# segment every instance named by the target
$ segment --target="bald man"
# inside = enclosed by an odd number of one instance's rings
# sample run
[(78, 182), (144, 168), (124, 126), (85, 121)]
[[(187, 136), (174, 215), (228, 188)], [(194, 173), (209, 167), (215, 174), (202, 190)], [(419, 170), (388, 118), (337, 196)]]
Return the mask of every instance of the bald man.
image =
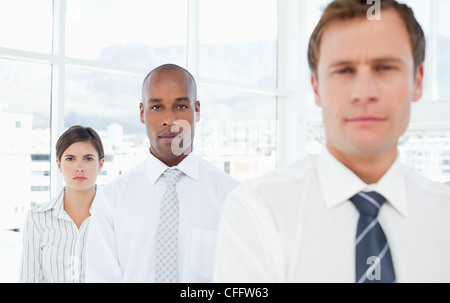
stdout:
[[(193, 142), (195, 131), (195, 124), (200, 118), (200, 103), (197, 99), (197, 89), (194, 77), (184, 68), (171, 64), (165, 64), (154, 69), (144, 79), (142, 89), (142, 100), (140, 104), (140, 120), (145, 125), (150, 145), (148, 157), (142, 162), (125, 174), (115, 179), (100, 190), (95, 198), (87, 248), (86, 282), (189, 282), (211, 282), (217, 230), (222, 205), (227, 195), (238, 183), (235, 179), (193, 153)], [(164, 197), (170, 180), (176, 180), (169, 201)], [(173, 241), (165, 245), (167, 238)], [(173, 225), (167, 227), (165, 221)]]

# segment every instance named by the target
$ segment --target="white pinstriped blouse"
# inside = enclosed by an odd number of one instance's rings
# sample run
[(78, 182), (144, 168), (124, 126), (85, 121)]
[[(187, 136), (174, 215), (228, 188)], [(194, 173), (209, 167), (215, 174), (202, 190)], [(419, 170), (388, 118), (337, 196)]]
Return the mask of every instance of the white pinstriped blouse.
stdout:
[(52, 283), (77, 283), (84, 282), (85, 270), (85, 250), (87, 238), (87, 234), (90, 218), (85, 219), (79, 229), (70, 217), (64, 210), (64, 199), (65, 187), (57, 197), (48, 202), (35, 206), (29, 210), (26, 216), (23, 234), (23, 241), (22, 256), (20, 270), (20, 282), (27, 283), (54, 282)]

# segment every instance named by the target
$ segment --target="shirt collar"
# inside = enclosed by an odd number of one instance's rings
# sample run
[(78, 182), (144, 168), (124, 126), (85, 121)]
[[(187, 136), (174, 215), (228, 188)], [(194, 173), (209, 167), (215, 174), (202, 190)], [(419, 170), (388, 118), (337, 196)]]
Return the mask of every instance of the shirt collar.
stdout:
[(55, 209), (59, 214), (59, 212), (63, 206), (65, 190), (65, 187), (64, 187), (55, 198), (51, 200), (47, 203), (42, 204), (36, 207), (35, 211), (38, 212), (43, 212), (47, 211), (51, 209)]
[(369, 185), (365, 183), (349, 169), (334, 157), (326, 147), (318, 156), (317, 161), (317, 171), (319, 180), (325, 199), (326, 207), (331, 208), (341, 203), (346, 201), (355, 194), (361, 191), (377, 191), (386, 198), (393, 207), (403, 215), (406, 216), (407, 207), (406, 203), (405, 182), (401, 167), (398, 157), (385, 174), (377, 183)]
[(149, 156), (146, 161), (148, 177), (152, 185), (154, 185), (161, 175), (168, 169), (172, 169), (176, 168), (182, 171), (186, 175), (196, 181), (200, 180), (199, 179), (199, 167), (200, 163), (199, 161), (199, 157), (191, 152), (188, 156), (181, 161), (177, 166), (171, 167), (168, 166), (155, 157), (153, 154), (149, 153)]
[[(67, 215), (68, 216), (64, 210), (64, 208), (65, 186), (59, 193), (56, 197), (47, 203), (38, 206), (35, 211), (38, 212), (44, 212), (54, 208), (55, 211), (55, 216), (59, 218), (63, 218), (67, 219)], [(95, 196), (99, 188), (98, 187), (96, 183), (95, 187), (95, 191), (94, 200), (90, 207), (90, 213), (92, 213), (95, 199)]]
[(43, 212), (54, 209), (54, 216), (61, 219), (70, 220), (70, 218), (68, 214), (64, 211), (64, 206), (65, 186), (60, 192), (56, 198), (51, 200), (48, 204), (44, 204), (35, 210), (38, 212)]

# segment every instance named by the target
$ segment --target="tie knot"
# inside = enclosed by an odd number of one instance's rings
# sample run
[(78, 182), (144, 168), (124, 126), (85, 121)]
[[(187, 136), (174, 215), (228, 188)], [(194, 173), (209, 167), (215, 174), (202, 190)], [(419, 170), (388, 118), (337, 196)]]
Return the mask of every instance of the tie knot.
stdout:
[(360, 215), (364, 215), (368, 216), (377, 217), (378, 212), (382, 205), (386, 200), (384, 197), (376, 192), (360, 192), (349, 199), (353, 202), (353, 203), (360, 213)]
[(181, 176), (182, 173), (183, 172), (177, 169), (168, 169), (163, 173), (166, 179), (167, 185), (172, 185), (176, 184), (177, 181), (180, 176)]

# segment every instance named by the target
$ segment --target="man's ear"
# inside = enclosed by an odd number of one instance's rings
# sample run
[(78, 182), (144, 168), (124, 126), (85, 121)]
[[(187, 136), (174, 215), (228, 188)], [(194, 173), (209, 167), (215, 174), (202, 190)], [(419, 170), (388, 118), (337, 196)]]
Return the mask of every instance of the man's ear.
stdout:
[(144, 115), (144, 106), (142, 102), (141, 102), (139, 106), (140, 106), (140, 119), (142, 124), (145, 124)]
[(317, 77), (313, 72), (311, 75), (311, 83), (313, 90), (314, 94), (315, 104), (319, 107), (321, 107), (320, 94), (319, 96), (318, 87), (318, 81)]
[(200, 121), (200, 101), (196, 101), (195, 104), (195, 121), (198, 122)]
[(415, 76), (414, 81), (414, 85), (413, 100), (411, 101), (415, 102), (419, 100), (422, 96), (423, 88), (424, 66), (423, 63), (418, 69)]

